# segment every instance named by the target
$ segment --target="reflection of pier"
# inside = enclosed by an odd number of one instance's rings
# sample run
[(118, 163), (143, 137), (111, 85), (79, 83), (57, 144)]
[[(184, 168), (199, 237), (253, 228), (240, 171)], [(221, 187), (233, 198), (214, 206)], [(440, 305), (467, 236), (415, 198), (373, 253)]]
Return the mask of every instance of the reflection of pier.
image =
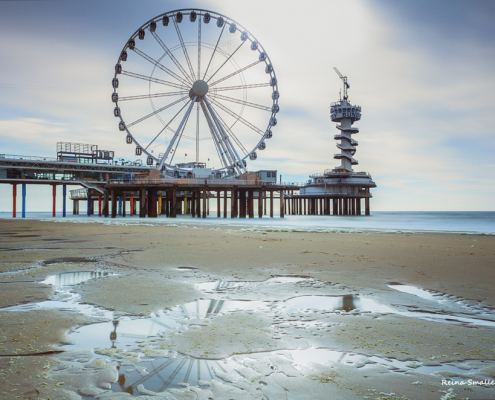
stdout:
[(43, 283), (49, 284), (53, 285), (58, 288), (59, 287), (75, 285), (89, 280), (107, 276), (112, 275), (111, 273), (105, 272), (83, 271), (77, 272), (71, 272), (58, 274), (49, 278), (42, 282)]

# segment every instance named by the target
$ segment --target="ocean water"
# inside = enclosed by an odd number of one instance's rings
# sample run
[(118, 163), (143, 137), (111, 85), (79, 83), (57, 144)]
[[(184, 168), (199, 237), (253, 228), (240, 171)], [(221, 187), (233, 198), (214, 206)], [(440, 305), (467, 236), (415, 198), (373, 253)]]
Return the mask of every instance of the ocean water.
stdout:
[[(378, 211), (373, 212), (371, 216), (301, 216), (287, 215), (282, 219), (277, 216), (273, 218), (263, 216), (263, 218), (246, 219), (216, 218), (216, 211), (210, 210), (210, 215), (205, 219), (181, 215), (175, 219), (162, 216), (155, 218), (124, 217), (119, 216), (115, 219), (102, 217), (81, 215), (75, 216), (69, 214), (63, 219), (61, 213), (57, 213), (56, 217), (52, 217), (51, 212), (26, 212), (26, 218), (59, 221), (69, 221), (83, 223), (135, 224), (156, 224), (193, 225), (199, 227), (212, 229), (216, 227), (234, 227), (248, 229), (261, 229), (315, 231), (340, 231), (344, 232), (355, 231), (412, 232), (441, 232), (495, 235), (495, 212), (406, 212), (398, 211), (394, 212)], [(12, 214), (8, 212), (0, 212), (0, 219), (12, 219)], [(20, 220), (20, 212), (16, 216)]]

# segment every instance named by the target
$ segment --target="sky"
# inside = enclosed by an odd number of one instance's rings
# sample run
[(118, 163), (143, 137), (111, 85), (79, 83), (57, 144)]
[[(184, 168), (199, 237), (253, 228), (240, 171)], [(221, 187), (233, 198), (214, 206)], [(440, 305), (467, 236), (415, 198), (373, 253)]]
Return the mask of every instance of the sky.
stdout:
[[(338, 100), (342, 82), (332, 69), (336, 67), (348, 77), (350, 102), (362, 106), (362, 120), (354, 124), (361, 130), (354, 138), (360, 142), (355, 157), (359, 162), (354, 171), (368, 171), (376, 183), (371, 204), (373, 211), (495, 211), (495, 205), (495, 45), (495, 2), (478, 0), (394, 1), (390, 0), (306, 1), (303, 8), (297, 0), (271, 1), (175, 1), (88, 0), (80, 1), (0, 1), (0, 34), (2, 38), (0, 64), (0, 154), (28, 155), (55, 157), (57, 141), (99, 144), (100, 149), (114, 150), (119, 158), (134, 159), (133, 147), (127, 145), (113, 115), (111, 80), (118, 55), (130, 36), (144, 23), (159, 14), (181, 8), (200, 8), (219, 12), (240, 23), (257, 38), (269, 55), (277, 76), (280, 92), (278, 122), (265, 151), (258, 153), (258, 159), (248, 164), (249, 170), (276, 169), (284, 182), (304, 182), (311, 175), (341, 164), (332, 155), (339, 152), (332, 137), (338, 132), (330, 119), (329, 104)], [(32, 185), (28, 187), (28, 210), (50, 210), (52, 188)], [(11, 185), (0, 185), (0, 211), (11, 211)]]

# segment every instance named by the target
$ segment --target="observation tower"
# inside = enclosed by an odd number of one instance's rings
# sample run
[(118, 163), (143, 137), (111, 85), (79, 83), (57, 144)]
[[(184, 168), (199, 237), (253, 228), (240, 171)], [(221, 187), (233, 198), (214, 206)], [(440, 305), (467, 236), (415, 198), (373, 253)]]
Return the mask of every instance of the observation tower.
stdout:
[(313, 174), (304, 187), (300, 189), (299, 198), (308, 199), (308, 214), (313, 215), (319, 214), (326, 215), (362, 215), (361, 208), (361, 199), (365, 200), (364, 215), (370, 215), (370, 189), (377, 186), (368, 172), (355, 172), (353, 166), (358, 165), (358, 160), (354, 158), (358, 142), (351, 136), (358, 133), (360, 129), (352, 125), (361, 119), (361, 107), (350, 103), (348, 93), (350, 86), (347, 81), (347, 77), (342, 75), (337, 68), (333, 68), (343, 82), (343, 97), (341, 92), (339, 101), (332, 103), (330, 109), (332, 122), (336, 122), (338, 134), (334, 135), (340, 153), (334, 154), (334, 159), (340, 160), (340, 165), (332, 169), (325, 170), (323, 174)]

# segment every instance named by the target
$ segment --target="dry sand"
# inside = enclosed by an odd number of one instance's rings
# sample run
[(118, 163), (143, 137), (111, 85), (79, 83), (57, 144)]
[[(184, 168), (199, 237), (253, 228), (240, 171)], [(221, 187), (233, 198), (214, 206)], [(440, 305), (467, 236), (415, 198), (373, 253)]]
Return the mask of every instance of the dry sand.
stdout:
[[(432, 234), (254, 232), (226, 227), (183, 225), (129, 226), (24, 220), (0, 220), (0, 273), (27, 268), (26, 272), (0, 275), (0, 308), (50, 299), (53, 292), (52, 286), (38, 283), (48, 276), (63, 272), (103, 269), (120, 275), (74, 286), (73, 290), (82, 295), (82, 301), (124, 315), (147, 316), (152, 312), (203, 299), (235, 299), (265, 301), (283, 301), (297, 296), (356, 294), (389, 304), (436, 312), (442, 308), (455, 312), (455, 303), (435, 307), (428, 301), (390, 289), (386, 283), (398, 282), (465, 299), (465, 307), (495, 307), (495, 237), (478, 235)], [(287, 321), (274, 320), (272, 314), (253, 312), (232, 312), (199, 321), (198, 325), (142, 345), (150, 352), (167, 349), (194, 357), (214, 359), (244, 357), (231, 384), (233, 374), (223, 377), (224, 383), (213, 382), (206, 388), (162, 392), (162, 398), (191, 399), (195, 398), (346, 399), (439, 399), (450, 387), (441, 383), (446, 376), (394, 372), (378, 364), (370, 364), (369, 357), (376, 356), (431, 365), (436, 363), (495, 360), (494, 328), (444, 323), (391, 313), (363, 313), (349, 314), (294, 312)], [(105, 390), (118, 376), (113, 364), (92, 359), (92, 353), (64, 351), (68, 330), (91, 322), (89, 318), (71, 311), (41, 310), (14, 312), (0, 310), (0, 399), (26, 398), (79, 399), (80, 395), (105, 397)], [(309, 364), (298, 370), (276, 351), (312, 347), (354, 352), (363, 356), (362, 363)], [(195, 289), (194, 284), (212, 279), (259, 282), (233, 292), (209, 293)], [(458, 398), (483, 399), (495, 398), (495, 384), (484, 388), (466, 385), (453, 387)], [(323, 284), (309, 286), (290, 284), (270, 285), (265, 282), (271, 276), (301, 275), (313, 278)], [(481, 366), (473, 378), (495, 378), (494, 364)]]

